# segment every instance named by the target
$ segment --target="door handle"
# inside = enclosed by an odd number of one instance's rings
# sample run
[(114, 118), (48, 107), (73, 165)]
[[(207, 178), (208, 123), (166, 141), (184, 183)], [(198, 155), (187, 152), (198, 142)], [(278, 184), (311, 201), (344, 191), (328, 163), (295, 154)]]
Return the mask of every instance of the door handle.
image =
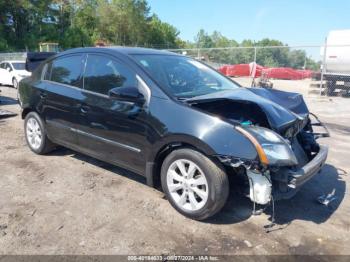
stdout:
[(88, 106), (81, 106), (80, 109), (81, 112), (85, 114), (86, 113), (89, 111), (90, 107)]

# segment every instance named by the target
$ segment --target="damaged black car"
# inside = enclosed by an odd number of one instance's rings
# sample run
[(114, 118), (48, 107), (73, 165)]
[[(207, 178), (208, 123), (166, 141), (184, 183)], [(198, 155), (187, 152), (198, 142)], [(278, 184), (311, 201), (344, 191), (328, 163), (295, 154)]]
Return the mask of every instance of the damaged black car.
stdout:
[(319, 172), (327, 158), (327, 148), (315, 141), (320, 135), (314, 132), (310, 113), (301, 95), (272, 89), (254, 88), (244, 88), (206, 65), (194, 59), (168, 52), (149, 49), (112, 47), (108, 48), (82, 48), (69, 50), (53, 56), (41, 63), (31, 76), (20, 82), (19, 96), (26, 140), (30, 149), (37, 154), (46, 154), (60, 145), (132, 171), (145, 177), (148, 185), (162, 188), (172, 206), (181, 213), (193, 219), (202, 220), (214, 215), (223, 207), (231, 189), (229, 179), (233, 177), (241, 182), (242, 191), (255, 203), (265, 205), (272, 201), (292, 197), (302, 185)]

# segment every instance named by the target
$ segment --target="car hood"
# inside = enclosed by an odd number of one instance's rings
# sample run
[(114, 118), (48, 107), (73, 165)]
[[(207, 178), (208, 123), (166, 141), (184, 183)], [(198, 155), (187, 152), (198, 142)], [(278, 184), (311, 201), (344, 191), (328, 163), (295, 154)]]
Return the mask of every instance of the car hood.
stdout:
[(31, 74), (32, 73), (26, 70), (17, 70), (15, 71), (17, 75), (26, 76), (30, 76)]
[(294, 134), (300, 130), (307, 122), (309, 112), (307, 107), (301, 94), (282, 91), (273, 89), (255, 88), (237, 88), (237, 89), (219, 92), (211, 94), (199, 96), (186, 100), (190, 104), (197, 104), (209, 102), (227, 100), (256, 104), (266, 116), (269, 122), (270, 128), (282, 134), (291, 126), (292, 126), (297, 128), (293, 131)]

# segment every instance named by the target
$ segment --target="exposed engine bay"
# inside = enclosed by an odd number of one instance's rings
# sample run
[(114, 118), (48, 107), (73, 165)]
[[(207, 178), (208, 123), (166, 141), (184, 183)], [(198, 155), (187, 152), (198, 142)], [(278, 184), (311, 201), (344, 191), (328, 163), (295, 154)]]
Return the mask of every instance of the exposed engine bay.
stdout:
[(235, 101), (224, 99), (220, 100), (212, 101), (209, 102), (196, 104), (195, 106), (212, 114), (217, 115), (235, 123), (240, 123), (240, 124), (244, 123), (270, 128), (268, 120), (265, 114), (258, 105), (251, 102), (243, 101)]

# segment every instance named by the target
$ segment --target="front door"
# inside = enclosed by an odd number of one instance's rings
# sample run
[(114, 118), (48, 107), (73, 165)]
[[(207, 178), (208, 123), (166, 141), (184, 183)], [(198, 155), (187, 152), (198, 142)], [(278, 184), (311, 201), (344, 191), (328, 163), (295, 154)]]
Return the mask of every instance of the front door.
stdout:
[(125, 87), (138, 87), (138, 82), (136, 73), (114, 58), (105, 55), (97, 54), (88, 54), (84, 73), (83, 84), (84, 96), (81, 101), (80, 120), (78, 127), (78, 134), (79, 146), (87, 153), (103, 160), (121, 165), (137, 172), (143, 172), (145, 164), (146, 119), (148, 114), (144, 106), (133, 103), (118, 100), (110, 98), (108, 94), (112, 88)]
[(77, 141), (76, 126), (78, 121), (80, 106), (79, 102), (81, 98), (82, 69), (83, 69), (85, 55), (80, 54), (59, 57), (47, 64), (46, 72), (44, 78), (46, 88), (41, 95), (43, 102), (43, 112), (42, 114), (46, 123), (47, 131), (49, 136), (52, 140), (69, 147), (76, 147), (78, 143)]
[(12, 84), (11, 73), (13, 70), (9, 63), (5, 62), (1, 64), (0, 69), (0, 83), (4, 85), (10, 85)]
[(3, 62), (4, 63), (0, 63), (0, 84), (5, 84), (4, 81), (5, 67), (5, 63)]

